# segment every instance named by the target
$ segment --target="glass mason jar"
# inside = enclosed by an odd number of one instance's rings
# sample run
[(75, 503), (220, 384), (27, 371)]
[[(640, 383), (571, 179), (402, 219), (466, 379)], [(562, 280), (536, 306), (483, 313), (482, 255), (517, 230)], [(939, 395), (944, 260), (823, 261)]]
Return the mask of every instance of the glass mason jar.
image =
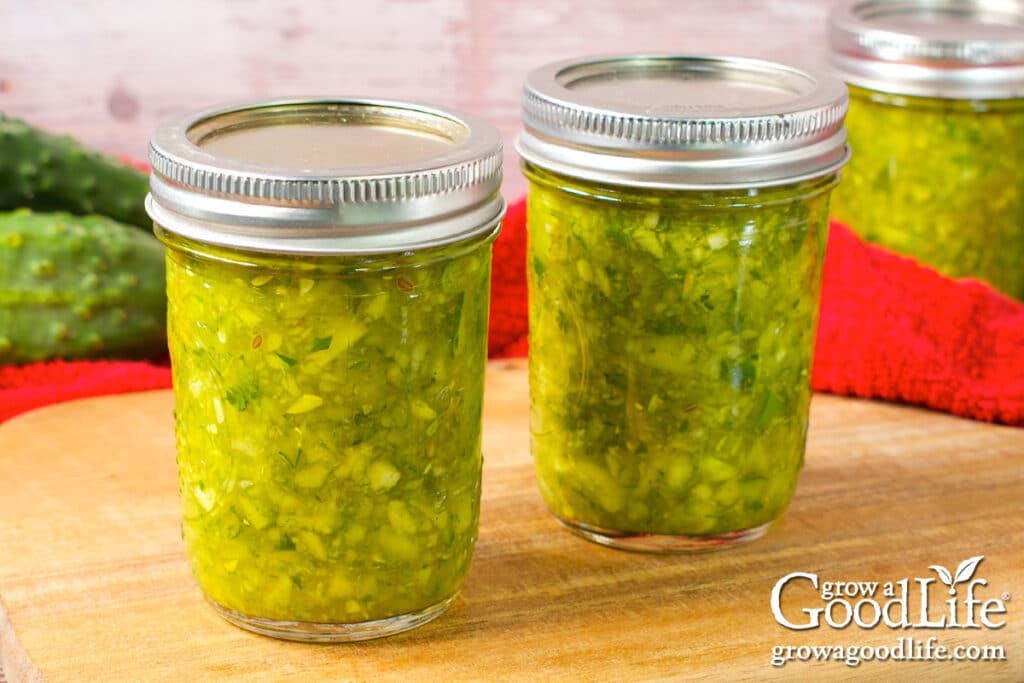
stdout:
[(359, 640), (398, 633), (436, 618), (454, 600), (468, 568), (477, 533), (481, 476), (481, 419), (492, 242), (502, 217), (500, 136), (492, 127), (468, 116), (409, 104), (355, 100), (297, 100), (246, 104), (191, 114), (157, 128), (150, 147), (153, 174), (147, 206), (167, 250), (168, 334), (175, 392), (176, 441), (185, 546), (194, 576), (217, 612), (238, 626), (270, 636), (305, 641)]
[(670, 552), (712, 549), (758, 538), (790, 503), (804, 458), (822, 262), (827, 235), (829, 195), (848, 156), (843, 121), (848, 94), (840, 81), (761, 61), (724, 58), (628, 57), (554, 63), (529, 74), (524, 95), (524, 131), (516, 144), (528, 179), (528, 273), (530, 304), (530, 372), (532, 449), (541, 493), (557, 520), (579, 535), (604, 545), (637, 551)]
[(851, 226), (866, 239), (915, 258), (952, 277), (970, 276), (981, 279), (1010, 295), (1024, 300), (1024, 139), (1024, 42), (1021, 38), (1024, 4), (1016, 0), (996, 6), (982, 2), (938, 3), (919, 1), (897, 3), (858, 0), (838, 6), (830, 16), (831, 61), (837, 73), (851, 85), (851, 103), (846, 125), (854, 155), (833, 200), (833, 217)]

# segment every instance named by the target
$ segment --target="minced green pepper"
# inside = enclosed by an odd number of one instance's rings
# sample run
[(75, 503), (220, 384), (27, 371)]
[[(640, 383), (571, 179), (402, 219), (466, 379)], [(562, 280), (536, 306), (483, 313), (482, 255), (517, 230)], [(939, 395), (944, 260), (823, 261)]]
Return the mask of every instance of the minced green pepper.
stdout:
[(491, 237), (410, 254), (369, 257), (293, 258), (248, 254), (195, 244), (161, 232), (168, 245), (169, 342), (176, 394), (176, 429), (184, 537), (195, 576), (208, 597), (227, 610), (262, 619), (344, 624), (371, 621), (420, 611), (453, 597), (466, 574), (477, 532), (481, 475), (481, 415), (486, 346)]
[(531, 417), (532, 445), (542, 495), (556, 516), (571, 525), (626, 533), (709, 536), (752, 530), (779, 517), (793, 495), (804, 454), (822, 258), (826, 239), (829, 192), (837, 176), (775, 188), (728, 191), (642, 190), (598, 185), (558, 176), (527, 163), (529, 248)]
[(953, 277), (974, 276), (1017, 298), (1024, 299), (1024, 155), (1024, 99), (974, 101), (893, 95), (850, 86), (851, 100), (846, 125), (853, 156), (844, 173), (844, 181), (834, 194), (833, 215), (869, 240), (914, 257)]

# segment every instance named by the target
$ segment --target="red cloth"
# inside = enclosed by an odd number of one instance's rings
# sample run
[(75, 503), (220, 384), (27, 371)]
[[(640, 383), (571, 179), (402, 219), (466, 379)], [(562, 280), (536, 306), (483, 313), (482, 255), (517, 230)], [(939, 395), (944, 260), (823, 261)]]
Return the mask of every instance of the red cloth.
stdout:
[(812, 386), (816, 391), (910, 403), (979, 420), (1024, 426), (1024, 304), (999, 293), (987, 284), (969, 279), (955, 281), (917, 263), (861, 241), (850, 229), (833, 221), (824, 266), (822, 300)]
[(0, 422), (23, 412), (46, 405), (91, 396), (125, 393), (150, 389), (168, 388), (172, 385), (169, 367), (143, 362), (121, 361), (55, 361), (0, 367)]
[(526, 334), (528, 325), (526, 283), (526, 202), (522, 200), (509, 206), (501, 232), (494, 245), (494, 256), (492, 270), (491, 309), (488, 350), (491, 357), (505, 358), (527, 356)]
[[(911, 261), (865, 243), (843, 225), (833, 223), (825, 260), (822, 299), (813, 382), (814, 390), (909, 403), (981, 420), (1024, 426), (1024, 305), (1001, 295), (985, 284), (970, 280), (953, 281)], [(42, 405), (80, 397), (168, 387), (171, 379), (168, 368), (148, 363), (96, 361), (55, 362), (0, 368), (0, 420)], [(514, 357), (526, 354), (525, 205), (522, 200), (510, 206), (503, 232), (495, 242), (489, 351), (491, 357)]]

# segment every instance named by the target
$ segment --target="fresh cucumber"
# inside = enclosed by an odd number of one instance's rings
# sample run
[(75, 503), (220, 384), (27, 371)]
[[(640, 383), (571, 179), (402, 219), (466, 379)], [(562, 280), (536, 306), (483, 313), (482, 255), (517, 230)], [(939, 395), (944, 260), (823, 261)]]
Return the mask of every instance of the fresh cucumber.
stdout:
[(66, 211), (78, 215), (99, 214), (149, 230), (152, 224), (145, 211), (144, 201), (148, 188), (148, 180), (145, 174), (111, 157), (86, 148), (70, 137), (48, 133), (35, 128), (23, 121), (0, 114), (0, 211), (25, 207), (38, 211)]
[(0, 212), (0, 364), (43, 360), (51, 358), (118, 357), (151, 357), (165, 352), (165, 288), (163, 247), (153, 236), (103, 216), (76, 216), (66, 213), (36, 213), (24, 208), (10, 212)]

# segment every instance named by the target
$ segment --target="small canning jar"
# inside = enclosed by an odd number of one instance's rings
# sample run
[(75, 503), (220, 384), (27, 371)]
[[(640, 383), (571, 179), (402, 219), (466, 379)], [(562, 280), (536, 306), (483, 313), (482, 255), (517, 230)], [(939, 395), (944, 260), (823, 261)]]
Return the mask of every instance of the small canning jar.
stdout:
[(541, 493), (555, 517), (572, 531), (600, 544), (637, 551), (672, 552), (711, 549), (758, 538), (790, 503), (804, 458), (822, 261), (827, 235), (829, 195), (848, 156), (843, 125), (848, 93), (839, 80), (757, 60), (674, 56), (626, 56), (555, 63), (528, 74), (523, 101), (524, 128), (517, 145), (528, 181), (528, 279), (532, 450)]
[(976, 277), (1017, 298), (1024, 299), (1024, 15), (1024, 2), (975, 0), (955, 2), (858, 0), (837, 6), (830, 16), (830, 59), (835, 70), (850, 86), (851, 102), (847, 125), (853, 156), (833, 200), (833, 217), (851, 226), (866, 239), (915, 258), (952, 277)]
[(470, 116), (411, 104), (351, 99), (306, 100), (249, 103), (190, 114), (157, 128), (149, 148), (153, 171), (147, 207), (167, 251), (168, 337), (174, 379), (177, 453), (185, 546), (192, 570), (206, 597), (223, 617), (243, 628), (279, 638), (321, 642), (359, 640), (402, 632), (439, 616), (454, 599), (466, 574), (477, 533), (481, 477), (481, 421), (492, 243), (502, 218), (500, 136), (494, 128)]

